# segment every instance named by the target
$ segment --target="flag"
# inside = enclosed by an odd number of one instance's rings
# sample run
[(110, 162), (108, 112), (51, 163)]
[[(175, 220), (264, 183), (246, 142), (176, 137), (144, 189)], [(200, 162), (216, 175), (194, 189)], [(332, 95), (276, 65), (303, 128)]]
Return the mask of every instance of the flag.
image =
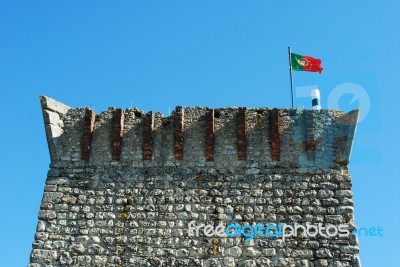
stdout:
[(305, 56), (293, 53), (291, 53), (291, 66), (292, 70), (299, 71), (317, 72), (321, 73), (323, 69), (321, 66), (321, 60), (309, 56)]

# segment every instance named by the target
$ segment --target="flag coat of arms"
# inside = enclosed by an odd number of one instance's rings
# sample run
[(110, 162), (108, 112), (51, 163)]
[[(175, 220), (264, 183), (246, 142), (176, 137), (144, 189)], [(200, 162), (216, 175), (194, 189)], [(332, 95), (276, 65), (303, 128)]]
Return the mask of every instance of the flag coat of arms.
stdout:
[(299, 71), (317, 72), (321, 73), (323, 69), (321, 66), (321, 60), (319, 59), (308, 56), (299, 55), (299, 54), (292, 53), (290, 54), (291, 60), (291, 66), (292, 70)]

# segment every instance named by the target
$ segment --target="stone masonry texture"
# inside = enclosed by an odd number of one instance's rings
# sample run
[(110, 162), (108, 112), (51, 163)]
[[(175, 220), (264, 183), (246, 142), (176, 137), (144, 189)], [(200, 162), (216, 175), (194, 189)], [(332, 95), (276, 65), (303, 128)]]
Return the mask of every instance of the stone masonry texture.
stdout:
[(360, 267), (357, 237), (352, 233), (344, 237), (308, 237), (301, 235), (283, 240), (278, 237), (256, 237), (248, 243), (244, 237), (208, 237), (202, 232), (197, 236), (189, 236), (188, 223), (211, 225), (285, 223), (318, 224), (329, 225), (348, 224), (351, 230), (355, 229), (352, 183), (348, 168), (349, 158), (358, 116), (358, 110), (346, 114), (337, 110), (306, 110), (296, 109), (238, 108), (178, 107), (168, 118), (157, 112), (144, 112), (134, 108), (124, 110), (113, 108), (99, 114), (87, 108), (71, 108), (48, 97), (40, 97), (51, 161), (42, 199), (29, 267), (84, 266), (203, 266), (330, 267)]

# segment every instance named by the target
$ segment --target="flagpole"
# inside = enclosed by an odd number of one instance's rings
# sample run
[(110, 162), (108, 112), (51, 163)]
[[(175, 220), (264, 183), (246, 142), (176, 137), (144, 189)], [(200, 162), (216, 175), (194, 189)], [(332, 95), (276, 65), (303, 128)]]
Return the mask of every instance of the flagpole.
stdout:
[(289, 64), (290, 78), (291, 94), (291, 100), (292, 108), (294, 108), (294, 104), (293, 91), (293, 86), (292, 69), (291, 52), (291, 50), (289, 46), (288, 48)]

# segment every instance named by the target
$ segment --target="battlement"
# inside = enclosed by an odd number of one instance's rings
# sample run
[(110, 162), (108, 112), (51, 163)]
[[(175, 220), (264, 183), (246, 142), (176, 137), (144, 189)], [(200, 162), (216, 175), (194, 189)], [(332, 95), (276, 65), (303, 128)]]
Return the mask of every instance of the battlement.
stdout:
[(165, 117), (160, 113), (144, 112), (135, 108), (126, 109), (112, 108), (98, 114), (88, 108), (71, 108), (48, 97), (42, 95), (41, 103), (52, 165), (57, 166), (72, 164), (92, 166), (112, 161), (140, 166), (178, 166), (182, 164), (190, 166), (213, 164), (220, 166), (243, 162), (262, 162), (271, 166), (334, 168), (347, 165), (356, 128), (359, 111), (355, 110), (346, 114), (337, 110), (272, 109), (266, 108), (239, 108), (233, 107), (212, 109), (207, 107), (177, 107), (170, 116)]
[[(345, 266), (360, 267), (357, 236), (352, 233), (355, 228), (351, 178), (347, 168), (359, 111), (347, 113), (333, 110), (306, 110), (294, 109), (177, 107), (168, 118), (159, 113), (145, 112), (135, 109), (112, 108), (97, 115), (89, 108), (71, 108), (47, 97), (41, 97), (41, 101), (51, 161), (38, 217), (38, 224), (32, 251), (29, 267), (84, 266), (134, 267), (139, 266), (222, 266), (226, 267), (245, 266), (313, 266), (318, 267)], [(191, 224), (227, 227), (234, 224), (248, 227), (268, 223), (294, 225), (294, 223), (320, 225), (325, 228), (343, 224), (348, 228), (347, 235), (337, 236), (326, 235), (294, 236), (288, 240), (260, 234), (250, 241), (241, 236), (197, 234), (192, 236)]]

